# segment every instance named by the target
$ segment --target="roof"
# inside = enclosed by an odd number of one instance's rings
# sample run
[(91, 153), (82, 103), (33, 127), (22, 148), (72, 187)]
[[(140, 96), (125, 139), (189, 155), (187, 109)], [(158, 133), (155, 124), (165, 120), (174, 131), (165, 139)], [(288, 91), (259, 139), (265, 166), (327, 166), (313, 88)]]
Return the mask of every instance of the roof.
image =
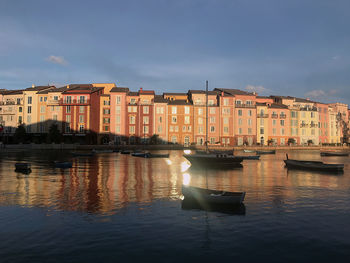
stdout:
[(53, 88), (43, 90), (38, 92), (37, 94), (48, 94), (49, 91), (52, 91), (57, 89), (55, 87), (51, 87)]
[(185, 93), (163, 93), (163, 97), (165, 95), (181, 95), (186, 96), (189, 94)]
[(234, 96), (237, 95), (253, 96), (257, 96), (256, 95), (255, 93), (252, 93), (236, 89), (225, 89), (215, 88), (214, 90), (220, 91), (224, 91), (223, 92)]
[(66, 90), (62, 92), (62, 94), (79, 93), (88, 93), (90, 94), (100, 90), (102, 90), (105, 88), (103, 87), (93, 87), (93, 85), (89, 84), (72, 84), (72, 85), (66, 86)]
[(129, 88), (125, 87), (115, 87), (111, 89), (110, 92), (119, 92), (128, 93), (129, 92)]
[(26, 88), (25, 91), (41, 91), (46, 89), (55, 88), (55, 86), (33, 86), (35, 87)]
[[(188, 93), (195, 94), (206, 94), (206, 91), (204, 90), (189, 90)], [(217, 95), (217, 91), (208, 91), (208, 95)]]
[(137, 96), (140, 94), (137, 92), (128, 92), (128, 94), (126, 95), (131, 96)]
[(295, 98), (295, 102), (310, 103), (314, 103), (314, 102), (308, 99), (300, 98)]
[(23, 90), (2, 90), (1, 92), (0, 90), (0, 94), (5, 95), (10, 95), (23, 94)]
[(192, 105), (189, 101), (185, 100), (170, 100), (168, 103), (168, 105)]
[(62, 92), (68, 89), (67, 88), (65, 85), (64, 87), (56, 88), (57, 89), (48, 90), (48, 93), (55, 92)]
[(153, 95), (156, 93), (152, 90), (146, 90), (140, 89), (139, 94), (149, 94)]
[(269, 105), (269, 108), (277, 108), (284, 109), (288, 109), (288, 106), (283, 104), (271, 103), (273, 104)]
[(167, 103), (170, 101), (167, 99), (163, 98), (163, 96), (161, 95), (155, 95), (154, 100), (155, 103)]

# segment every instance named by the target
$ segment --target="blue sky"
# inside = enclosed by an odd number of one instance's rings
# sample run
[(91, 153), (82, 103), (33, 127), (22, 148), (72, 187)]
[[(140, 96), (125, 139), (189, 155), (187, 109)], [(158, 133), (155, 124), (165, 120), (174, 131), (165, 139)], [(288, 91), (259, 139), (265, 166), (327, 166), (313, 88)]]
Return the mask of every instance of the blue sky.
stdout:
[(350, 103), (350, 21), (349, 16), (350, 0), (293, 0), (289, 1), (273, 0), (196, 0), (98, 1), (0, 0), (0, 88), (19, 89), (35, 85), (54, 84), (58, 86), (73, 83), (111, 82), (137, 90), (141, 87), (155, 90), (159, 93), (166, 91), (182, 91), (205, 88), (205, 80), (209, 80), (210, 88), (235, 88), (257, 92), (262, 95), (286, 95), (306, 97), (321, 101)]

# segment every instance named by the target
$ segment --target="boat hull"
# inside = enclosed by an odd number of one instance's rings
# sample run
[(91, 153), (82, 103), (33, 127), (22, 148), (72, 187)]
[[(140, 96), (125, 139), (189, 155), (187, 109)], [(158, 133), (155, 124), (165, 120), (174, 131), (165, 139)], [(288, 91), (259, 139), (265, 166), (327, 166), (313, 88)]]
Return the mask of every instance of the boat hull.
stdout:
[(259, 160), (260, 159), (260, 155), (256, 155), (246, 156), (237, 156), (236, 154), (236, 157), (242, 157), (244, 161), (245, 160)]
[(270, 150), (272, 151), (256, 151), (256, 154), (274, 154), (277, 152), (274, 150)]
[(242, 167), (241, 163), (244, 159), (241, 157), (232, 156), (220, 155), (207, 154), (199, 155), (195, 154), (197, 155), (184, 155), (184, 156), (193, 166), (212, 167)]
[(186, 186), (182, 185), (182, 193), (185, 199), (190, 200), (194, 200), (198, 202), (199, 203), (218, 204), (233, 205), (238, 205), (243, 203), (245, 196), (245, 192), (229, 192), (200, 188), (196, 187)]
[(56, 162), (55, 165), (56, 168), (72, 168), (72, 163), (70, 162)]
[(320, 155), (323, 156), (349, 156), (349, 153), (335, 152), (321, 152)]
[(315, 161), (303, 161), (295, 160), (287, 159), (289, 160), (284, 160), (285, 163), (287, 168), (290, 169), (309, 170), (321, 171), (328, 172), (343, 172), (344, 166), (343, 164), (324, 164), (323, 162)]

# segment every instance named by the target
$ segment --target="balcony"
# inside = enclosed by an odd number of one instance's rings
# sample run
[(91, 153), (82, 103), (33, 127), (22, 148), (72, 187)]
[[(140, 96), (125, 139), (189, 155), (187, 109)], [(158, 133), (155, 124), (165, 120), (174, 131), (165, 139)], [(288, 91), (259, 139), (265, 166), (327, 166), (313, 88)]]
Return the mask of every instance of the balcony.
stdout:
[(300, 107), (300, 111), (313, 111), (317, 112), (317, 107)]
[(271, 118), (278, 118), (278, 114), (271, 114)]
[(314, 128), (318, 127), (318, 124), (310, 124), (311, 129), (312, 128)]
[(58, 100), (48, 100), (48, 103), (46, 104), (51, 105), (59, 105), (60, 103), (60, 101)]
[(286, 117), (286, 115), (284, 114), (280, 114), (280, 118), (283, 119), (287, 118)]
[(270, 116), (267, 114), (257, 114), (257, 118), (267, 118)]
[(302, 128), (305, 128), (309, 126), (308, 124), (304, 123), (300, 124), (301, 129)]
[(89, 99), (85, 100), (66, 100), (60, 99), (59, 101), (59, 105), (88, 105), (90, 104), (90, 100)]
[[(2, 101), (4, 102), (0, 102), (0, 105), (16, 105), (16, 102), (14, 101)], [(20, 105), (19, 103), (18, 105)]]
[(238, 108), (255, 108), (255, 105), (253, 104), (235, 104), (235, 107)]

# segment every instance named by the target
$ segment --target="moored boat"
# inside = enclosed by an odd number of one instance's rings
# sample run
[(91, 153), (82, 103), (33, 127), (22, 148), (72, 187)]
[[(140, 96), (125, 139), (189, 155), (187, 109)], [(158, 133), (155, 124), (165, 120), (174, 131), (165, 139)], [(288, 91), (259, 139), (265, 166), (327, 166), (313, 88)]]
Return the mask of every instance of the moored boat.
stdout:
[(276, 152), (276, 150), (271, 150), (267, 151), (256, 151), (257, 156), (258, 155), (265, 154), (275, 154)]
[(161, 154), (153, 153), (149, 153), (147, 157), (148, 158), (169, 158), (169, 154)]
[(212, 154), (208, 153), (210, 154), (195, 154), (183, 155), (193, 166), (212, 167), (242, 167), (241, 163), (244, 159), (241, 157), (237, 157), (232, 155), (220, 154)]
[(56, 168), (72, 168), (72, 162), (55, 162), (54, 164)]
[(242, 157), (244, 161), (245, 160), (258, 160), (260, 159), (260, 155), (246, 155), (248, 156), (243, 155), (239, 156), (235, 155), (237, 157)]
[(121, 150), (120, 153), (123, 154), (129, 154), (132, 152), (129, 150)]
[(22, 171), (31, 170), (31, 164), (29, 163), (15, 163), (15, 167), (16, 171)]
[(349, 153), (345, 152), (320, 152), (320, 155), (323, 156), (349, 156)]
[(243, 152), (248, 153), (253, 153), (257, 151), (254, 150), (250, 150), (244, 149)]
[(82, 157), (90, 157), (94, 155), (95, 153), (91, 151), (92, 152), (71, 152), (72, 155), (77, 157), (81, 156)]
[(195, 200), (200, 203), (217, 204), (223, 204), (238, 205), (243, 203), (245, 196), (246, 192), (230, 192), (218, 190), (214, 190), (196, 187), (190, 186), (182, 185), (182, 193), (185, 199), (191, 199)]
[(107, 150), (92, 150), (92, 152), (97, 153), (112, 153), (113, 151), (114, 150), (110, 150), (106, 149)]
[(344, 164), (330, 164), (324, 163), (321, 161), (309, 161), (297, 160), (289, 159), (287, 154), (287, 158), (288, 159), (284, 160), (285, 164), (288, 169), (293, 169), (310, 170), (314, 170), (328, 172), (343, 172), (344, 166)]

